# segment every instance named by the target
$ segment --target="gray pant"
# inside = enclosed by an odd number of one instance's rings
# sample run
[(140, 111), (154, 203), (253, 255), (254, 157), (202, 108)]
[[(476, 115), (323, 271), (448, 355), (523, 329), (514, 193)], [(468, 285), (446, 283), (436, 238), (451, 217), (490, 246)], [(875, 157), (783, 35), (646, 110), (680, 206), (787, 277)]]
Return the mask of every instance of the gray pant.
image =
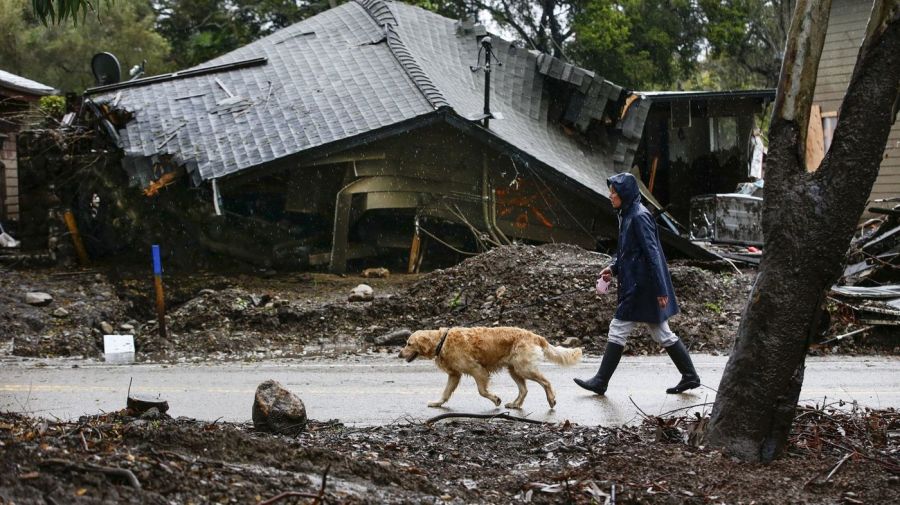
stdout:
[[(608, 342), (614, 343), (624, 347), (629, 336), (638, 323), (633, 321), (627, 321), (619, 320), (614, 318), (610, 324), (608, 336)], [(671, 331), (666, 320), (658, 324), (648, 323), (639, 323), (645, 324), (650, 331), (653, 340), (665, 347), (675, 344), (678, 340), (678, 336)]]

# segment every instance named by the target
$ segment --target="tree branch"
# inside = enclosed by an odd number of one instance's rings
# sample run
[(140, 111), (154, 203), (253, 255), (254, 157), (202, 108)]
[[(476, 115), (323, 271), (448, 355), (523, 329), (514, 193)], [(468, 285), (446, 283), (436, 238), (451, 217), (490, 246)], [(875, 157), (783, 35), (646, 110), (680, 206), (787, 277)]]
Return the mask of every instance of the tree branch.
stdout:
[(534, 49), (541, 50), (526, 29), (514, 20), (514, 16), (507, 1), (500, 3), (503, 7), (503, 11), (480, 0), (476, 0), (472, 3), (476, 8), (488, 11), (497, 22), (503, 24), (507, 24), (529, 45)]

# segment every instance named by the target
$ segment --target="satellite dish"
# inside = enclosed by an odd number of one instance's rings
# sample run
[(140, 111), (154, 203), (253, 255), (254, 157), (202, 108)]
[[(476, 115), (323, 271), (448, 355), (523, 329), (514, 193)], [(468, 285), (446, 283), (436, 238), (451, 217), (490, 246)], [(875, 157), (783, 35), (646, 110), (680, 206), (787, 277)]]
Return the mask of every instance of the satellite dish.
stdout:
[(113, 54), (106, 52), (94, 54), (91, 62), (91, 66), (95, 81), (98, 86), (118, 83), (121, 78), (121, 71), (119, 63), (117, 59)]

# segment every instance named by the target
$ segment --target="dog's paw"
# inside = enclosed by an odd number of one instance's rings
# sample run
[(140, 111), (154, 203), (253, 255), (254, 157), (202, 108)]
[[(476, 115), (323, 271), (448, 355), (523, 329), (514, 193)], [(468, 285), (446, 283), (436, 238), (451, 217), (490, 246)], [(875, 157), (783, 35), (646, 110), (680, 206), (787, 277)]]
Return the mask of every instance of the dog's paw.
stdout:
[(436, 408), (443, 407), (441, 406), (445, 403), (443, 402), (437, 401), (439, 402), (432, 402), (428, 403), (428, 407)]
[(553, 400), (551, 400), (548, 402), (551, 409), (555, 408), (556, 403), (557, 403), (555, 399)]
[(521, 408), (521, 404), (520, 403), (510, 402), (505, 405), (506, 408), (513, 409), (519, 409)]
[(500, 398), (495, 396), (492, 400), (495, 405), (499, 407), (501, 403), (501, 399)]

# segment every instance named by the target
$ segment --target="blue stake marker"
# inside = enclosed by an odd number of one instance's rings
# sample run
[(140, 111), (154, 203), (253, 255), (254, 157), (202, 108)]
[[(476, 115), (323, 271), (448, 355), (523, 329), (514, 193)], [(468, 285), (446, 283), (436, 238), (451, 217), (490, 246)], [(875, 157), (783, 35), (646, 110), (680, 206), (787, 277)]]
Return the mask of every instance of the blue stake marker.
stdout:
[(156, 299), (156, 304), (159, 334), (161, 338), (166, 339), (167, 335), (165, 319), (165, 310), (164, 295), (162, 281), (162, 268), (160, 250), (159, 245), (152, 245), (152, 258)]

